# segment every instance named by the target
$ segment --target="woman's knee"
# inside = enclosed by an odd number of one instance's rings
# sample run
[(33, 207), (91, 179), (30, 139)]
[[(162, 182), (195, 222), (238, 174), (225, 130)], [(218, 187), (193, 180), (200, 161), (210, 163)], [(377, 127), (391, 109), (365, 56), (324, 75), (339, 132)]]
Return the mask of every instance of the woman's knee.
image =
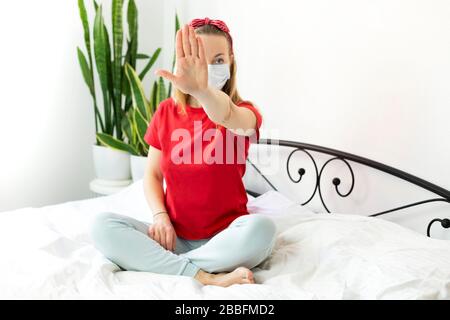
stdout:
[(244, 266), (250, 269), (258, 265), (270, 255), (274, 247), (276, 236), (276, 226), (272, 219), (262, 215), (251, 214), (241, 218), (242, 225), (239, 226), (239, 241), (235, 241), (234, 243), (237, 247), (229, 257), (227, 257), (227, 262), (231, 265), (226, 268), (228, 269), (232, 269), (238, 266)]
[(246, 219), (246, 226), (244, 234), (244, 241), (245, 245), (250, 247), (250, 249), (260, 251), (266, 249), (270, 247), (274, 244), (276, 233), (276, 226), (272, 219), (268, 217), (262, 215), (250, 214)]
[(99, 212), (94, 218), (91, 224), (90, 233), (91, 237), (96, 245), (103, 243), (108, 240), (110, 235), (111, 219), (118, 219), (118, 214), (111, 212)]

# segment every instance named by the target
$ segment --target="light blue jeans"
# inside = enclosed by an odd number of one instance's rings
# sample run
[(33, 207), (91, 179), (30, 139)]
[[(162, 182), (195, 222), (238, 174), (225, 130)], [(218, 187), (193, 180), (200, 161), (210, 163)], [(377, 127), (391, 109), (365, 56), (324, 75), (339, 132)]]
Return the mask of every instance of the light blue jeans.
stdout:
[(100, 212), (95, 218), (91, 227), (91, 235), (94, 245), (104, 256), (117, 265), (123, 270), (152, 272), (161, 274), (180, 275), (194, 277), (200, 269), (210, 273), (229, 272), (240, 266), (252, 269), (261, 263), (271, 254), (275, 241), (276, 226), (272, 220), (266, 216), (255, 214), (244, 215), (237, 218), (225, 229), (210, 238), (198, 240), (188, 240), (177, 236), (176, 245), (174, 252), (167, 250), (149, 236), (147, 232), (150, 223), (134, 219), (128, 216), (110, 212)]

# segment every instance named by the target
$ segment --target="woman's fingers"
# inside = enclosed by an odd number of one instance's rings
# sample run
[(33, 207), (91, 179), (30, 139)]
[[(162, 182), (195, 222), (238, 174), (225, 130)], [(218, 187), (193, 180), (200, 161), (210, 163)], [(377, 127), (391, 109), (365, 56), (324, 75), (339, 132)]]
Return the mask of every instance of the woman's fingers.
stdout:
[(155, 74), (164, 78), (174, 83), (175, 85), (176, 81), (176, 76), (170, 72), (166, 70), (158, 69), (159, 70), (155, 71)]
[(172, 239), (173, 241), (172, 233), (166, 231), (166, 242), (167, 248), (165, 249), (172, 251), (172, 244), (173, 246)]
[(183, 50), (186, 57), (191, 55), (191, 50), (189, 40), (189, 31), (187, 23), (183, 28), (182, 31), (182, 36)]
[(149, 237), (153, 239), (154, 237), (154, 232), (153, 225), (150, 225), (147, 231)]
[(197, 38), (199, 55), (200, 61), (206, 63), (205, 53), (204, 49), (203, 42), (202, 38), (199, 35)]
[(196, 36), (193, 27), (189, 26), (189, 39), (191, 47), (191, 53), (194, 58), (198, 58), (198, 46)]
[(176, 56), (178, 60), (178, 58), (182, 58), (185, 56), (183, 48), (182, 39), (182, 31), (183, 30), (179, 29), (176, 34)]
[(154, 233), (153, 231), (154, 235), (153, 239), (158, 243), (160, 243), (159, 233), (157, 228), (155, 228)]
[(172, 251), (175, 252), (176, 247), (176, 243), (177, 237), (175, 231), (172, 233), (173, 240), (172, 245)]
[(165, 248), (166, 247), (165, 244), (165, 235), (163, 231), (159, 227), (157, 231), (158, 237), (158, 242), (161, 246)]

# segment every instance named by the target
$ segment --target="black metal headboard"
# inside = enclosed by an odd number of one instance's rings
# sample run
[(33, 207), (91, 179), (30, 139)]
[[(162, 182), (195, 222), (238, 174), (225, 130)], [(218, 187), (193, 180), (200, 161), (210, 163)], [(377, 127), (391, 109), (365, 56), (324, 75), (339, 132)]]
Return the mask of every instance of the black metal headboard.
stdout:
[[(376, 161), (349, 153), (338, 150), (316, 145), (293, 141), (272, 139), (260, 139), (257, 144), (266, 145), (275, 145), (293, 148), (288, 157), (286, 163), (286, 170), (290, 180), (294, 183), (299, 183), (306, 172), (304, 168), (300, 167), (297, 171), (298, 177), (294, 179), (289, 170), (289, 164), (293, 155), (297, 152), (304, 152), (311, 160), (315, 169), (315, 177), (316, 181), (314, 190), (309, 199), (300, 205), (305, 205), (311, 201), (318, 192), (322, 205), (328, 213), (331, 213), (326, 205), (322, 195), (321, 184), (321, 180), (324, 169), (329, 163), (335, 160), (344, 162), (347, 166), (351, 175), (351, 187), (347, 193), (341, 193), (339, 187), (341, 180), (336, 176), (332, 181), (337, 193), (340, 197), (347, 197), (353, 190), (355, 179), (354, 173), (349, 161), (353, 161), (389, 174), (411, 183), (429, 191), (437, 195), (437, 197), (408, 204), (399, 207), (368, 215), (374, 217), (382, 215), (421, 204), (440, 201), (450, 203), (450, 190), (445, 189), (430, 182), (408, 173)], [(330, 155), (333, 157), (326, 161), (319, 170), (316, 162), (314, 158), (308, 150)], [(430, 237), (430, 231), (431, 225), (435, 222), (440, 222), (443, 228), (450, 228), (450, 219), (446, 218), (441, 219), (435, 218), (430, 221), (427, 228), (427, 236)], [(252, 166), (270, 186), (273, 190), (278, 191), (271, 181), (267, 178), (251, 160), (246, 159)], [(260, 193), (247, 189), (248, 193), (256, 198)]]

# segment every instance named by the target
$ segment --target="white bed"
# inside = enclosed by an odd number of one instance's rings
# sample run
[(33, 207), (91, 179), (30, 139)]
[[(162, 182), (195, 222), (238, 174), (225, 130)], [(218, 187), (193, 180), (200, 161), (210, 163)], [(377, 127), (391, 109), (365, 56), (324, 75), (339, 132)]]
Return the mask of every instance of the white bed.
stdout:
[(270, 191), (257, 198), (250, 198), (248, 207), (252, 214), (264, 214), (273, 218), (278, 228), (277, 240), (274, 252), (264, 263), (254, 270), (256, 285), (236, 285), (226, 288), (214, 286), (203, 286), (192, 278), (141, 272), (122, 271), (95, 249), (89, 236), (89, 228), (92, 218), (100, 211), (112, 211), (149, 221), (151, 214), (145, 201), (141, 179), (119, 193), (105, 197), (69, 202), (38, 208), (29, 207), (1, 213), (0, 236), (1, 261), (0, 266), (0, 298), (5, 299), (277, 299), (450, 299), (450, 241), (432, 239), (396, 224), (382, 219), (342, 214), (317, 214), (300, 205), (296, 205), (276, 191)]

